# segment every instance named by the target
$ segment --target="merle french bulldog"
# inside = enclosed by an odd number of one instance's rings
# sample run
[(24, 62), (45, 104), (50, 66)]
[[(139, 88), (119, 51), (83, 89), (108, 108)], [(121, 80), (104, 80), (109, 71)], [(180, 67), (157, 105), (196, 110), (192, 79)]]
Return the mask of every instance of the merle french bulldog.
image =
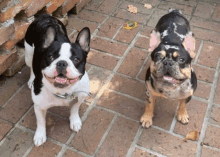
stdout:
[(177, 117), (178, 121), (184, 123), (188, 123), (189, 119), (185, 106), (190, 100), (197, 87), (197, 79), (195, 73), (192, 68), (191, 63), (192, 60), (195, 56), (195, 39), (193, 34), (190, 29), (189, 23), (180, 11), (170, 9), (169, 13), (160, 18), (156, 26), (155, 30), (153, 30), (150, 36), (150, 44), (151, 58), (152, 60), (149, 68), (146, 73), (146, 85), (147, 89), (146, 93), (147, 95), (147, 99), (145, 111), (140, 120), (142, 126), (147, 128), (152, 125), (152, 121), (155, 101), (157, 97), (161, 97), (173, 100), (179, 100), (179, 107)]

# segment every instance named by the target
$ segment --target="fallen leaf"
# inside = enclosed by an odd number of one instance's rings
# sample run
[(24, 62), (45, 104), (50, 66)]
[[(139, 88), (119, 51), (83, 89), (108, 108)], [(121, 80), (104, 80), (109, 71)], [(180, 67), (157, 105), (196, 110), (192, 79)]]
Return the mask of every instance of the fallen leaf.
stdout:
[(127, 10), (132, 13), (137, 13), (137, 7), (136, 7), (132, 5), (128, 5), (128, 9)]
[(199, 133), (198, 135), (198, 131), (192, 131), (186, 135), (185, 140), (185, 141), (189, 140), (193, 140), (193, 141), (197, 140)]
[(144, 8), (145, 7), (148, 9), (152, 9), (152, 5), (150, 4), (144, 4)]
[(131, 21), (127, 22), (123, 25), (123, 29), (124, 28), (128, 30), (132, 29), (137, 27), (137, 22)]

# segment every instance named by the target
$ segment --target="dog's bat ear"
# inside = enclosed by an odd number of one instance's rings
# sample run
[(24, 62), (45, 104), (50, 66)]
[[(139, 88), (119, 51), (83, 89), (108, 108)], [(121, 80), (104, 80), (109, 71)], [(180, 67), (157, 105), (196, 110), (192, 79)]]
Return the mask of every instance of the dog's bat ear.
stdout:
[(150, 46), (149, 51), (152, 52), (160, 43), (161, 42), (160, 37), (160, 33), (155, 31), (156, 30), (153, 30), (150, 35)]
[(188, 51), (191, 58), (194, 58), (196, 56), (195, 49), (195, 39), (191, 31), (189, 34), (187, 34), (182, 44), (183, 44), (184, 48)]
[(90, 50), (90, 29), (87, 27), (86, 27), (82, 29), (79, 33), (76, 39), (76, 43), (78, 43), (83, 51), (85, 51), (88, 55), (88, 53)]
[(43, 46), (44, 48), (48, 48), (54, 40), (55, 38), (55, 29), (52, 27), (51, 27), (47, 28), (47, 29), (45, 37), (45, 40)]

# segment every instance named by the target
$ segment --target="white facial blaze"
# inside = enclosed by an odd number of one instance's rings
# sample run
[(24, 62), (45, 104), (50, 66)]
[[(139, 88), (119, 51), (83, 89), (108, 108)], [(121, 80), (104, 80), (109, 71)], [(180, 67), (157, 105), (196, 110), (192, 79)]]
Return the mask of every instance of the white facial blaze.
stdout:
[(59, 51), (60, 57), (64, 57), (69, 58), (71, 57), (71, 53), (70, 48), (71, 50), (71, 45), (68, 43), (63, 43), (61, 46), (60, 53)]

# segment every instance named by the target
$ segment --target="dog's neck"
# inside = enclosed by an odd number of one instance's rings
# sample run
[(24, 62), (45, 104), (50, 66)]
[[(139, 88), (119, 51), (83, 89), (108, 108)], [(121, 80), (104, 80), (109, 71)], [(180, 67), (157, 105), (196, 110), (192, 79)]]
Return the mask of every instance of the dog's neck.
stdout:
[(53, 93), (53, 94), (56, 98), (63, 99), (68, 99), (72, 100), (75, 99), (75, 94), (78, 93), (82, 93), (80, 92), (84, 93), (88, 94), (87, 95), (92, 97), (92, 95), (89, 91), (89, 93), (84, 91), (74, 91), (74, 92), (69, 94), (67, 93), (64, 94), (64, 95), (57, 93)]

